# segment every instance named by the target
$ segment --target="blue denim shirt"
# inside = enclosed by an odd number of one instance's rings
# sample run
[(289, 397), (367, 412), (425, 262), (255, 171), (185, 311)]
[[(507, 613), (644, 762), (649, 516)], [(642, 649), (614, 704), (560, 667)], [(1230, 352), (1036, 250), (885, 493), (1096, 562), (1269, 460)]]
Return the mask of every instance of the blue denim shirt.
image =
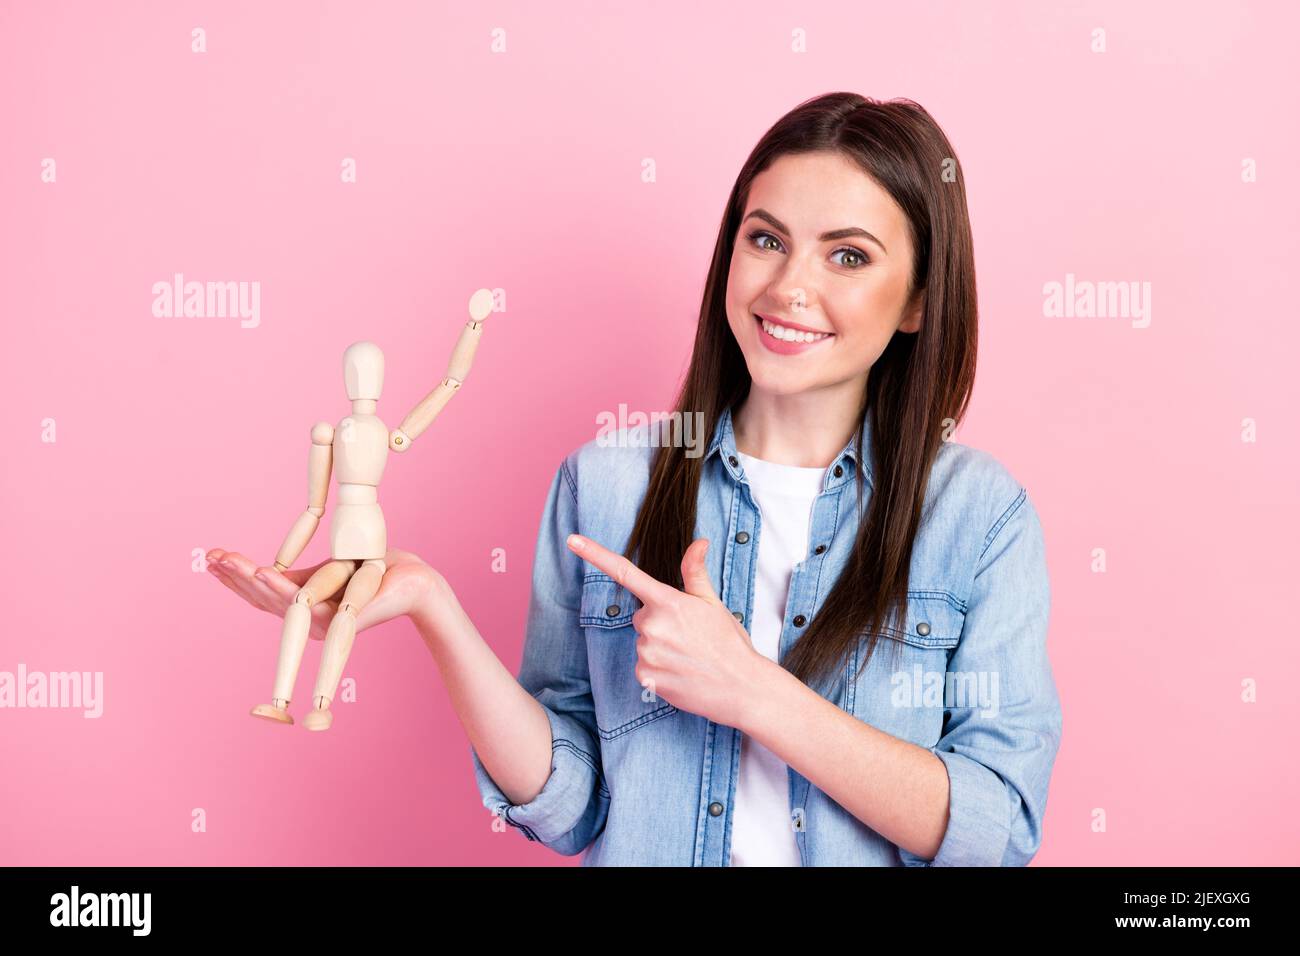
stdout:
[[(1049, 781), (1063, 726), (1046, 647), (1049, 593), (1042, 527), (1025, 490), (990, 453), (945, 441), (933, 466), (913, 551), (904, 630), (887, 627), (867, 666), (858, 674), (866, 634), (840, 674), (819, 692), (859, 720), (933, 752), (946, 766), (950, 784), (948, 828), (933, 860), (920, 859), (869, 828), (795, 770), (788, 769), (791, 821), (803, 865), (1025, 865), (1039, 849)], [(634, 596), (566, 548), (566, 536), (576, 531), (621, 554), (647, 487), (652, 454), (643, 425), (590, 441), (566, 456), (553, 478), (540, 523), (519, 683), (544, 706), (552, 731), (552, 771), (542, 790), (526, 805), (511, 804), (469, 748), (483, 804), (530, 839), (569, 856), (586, 850), (583, 865), (728, 865), (741, 746), (740, 731), (679, 709), (638, 685)], [(721, 416), (704, 457), (695, 536), (711, 539), (705, 561), (718, 596), (747, 624), (752, 611), (761, 517), (737, 457), (730, 411)], [(779, 648), (783, 657), (817, 612), (846, 562), (871, 494), (870, 455), (864, 460), (863, 512), (857, 509), (853, 480), (859, 452), (855, 436), (831, 465), (811, 513), (809, 554), (793, 570)]]

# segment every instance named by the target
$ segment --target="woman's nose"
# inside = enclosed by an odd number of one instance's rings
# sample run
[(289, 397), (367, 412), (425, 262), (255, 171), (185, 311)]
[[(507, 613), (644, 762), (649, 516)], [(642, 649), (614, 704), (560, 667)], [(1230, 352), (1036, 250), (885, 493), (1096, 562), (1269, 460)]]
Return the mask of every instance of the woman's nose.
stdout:
[(768, 291), (772, 299), (793, 314), (811, 309), (815, 305), (816, 295), (808, 272), (809, 266), (800, 258), (790, 257), (781, 271), (774, 279)]

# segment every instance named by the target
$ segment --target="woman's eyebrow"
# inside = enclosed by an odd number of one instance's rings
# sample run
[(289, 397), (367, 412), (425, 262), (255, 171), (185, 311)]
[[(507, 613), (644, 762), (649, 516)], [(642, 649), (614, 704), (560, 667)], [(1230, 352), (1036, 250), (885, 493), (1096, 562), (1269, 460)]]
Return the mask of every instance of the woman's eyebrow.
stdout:
[[(819, 237), (819, 241), (832, 241), (845, 238), (861, 236), (873, 242), (887, 253), (885, 245), (873, 235), (867, 231), (858, 227), (848, 227), (824, 233)], [(762, 219), (786, 235), (790, 235), (789, 229), (777, 218), (765, 210), (760, 208), (751, 212), (742, 222), (752, 218)]]

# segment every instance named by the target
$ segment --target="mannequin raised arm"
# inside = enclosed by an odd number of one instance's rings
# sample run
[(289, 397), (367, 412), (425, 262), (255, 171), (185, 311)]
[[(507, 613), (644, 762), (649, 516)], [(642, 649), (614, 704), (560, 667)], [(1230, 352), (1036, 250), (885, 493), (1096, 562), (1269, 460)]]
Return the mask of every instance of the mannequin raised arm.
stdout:
[(300, 556), (316, 530), (324, 511), (332, 467), (332, 447), (334, 427), (326, 422), (319, 422), (313, 426), (311, 433), (312, 446), (309, 455), (308, 481), (309, 487), (309, 505), (295, 522), (286, 536), (277, 554), (274, 565), (282, 573)]
[(469, 300), (470, 319), (459, 336), (443, 380), (408, 414), (399, 427), (390, 431), (390, 450), (401, 452), (408, 450), (415, 439), (428, 428), (467, 378), (482, 332), (484, 322), (493, 309), (494, 299), (490, 289), (478, 289)]

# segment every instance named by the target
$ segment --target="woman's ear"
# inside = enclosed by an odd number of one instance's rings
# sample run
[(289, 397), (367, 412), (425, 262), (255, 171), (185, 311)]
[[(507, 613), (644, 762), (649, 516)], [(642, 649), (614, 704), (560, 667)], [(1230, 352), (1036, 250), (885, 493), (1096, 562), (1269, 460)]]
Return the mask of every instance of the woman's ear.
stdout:
[(924, 313), (925, 295), (925, 290), (921, 288), (907, 308), (903, 320), (898, 327), (898, 331), (912, 333), (919, 331)]

